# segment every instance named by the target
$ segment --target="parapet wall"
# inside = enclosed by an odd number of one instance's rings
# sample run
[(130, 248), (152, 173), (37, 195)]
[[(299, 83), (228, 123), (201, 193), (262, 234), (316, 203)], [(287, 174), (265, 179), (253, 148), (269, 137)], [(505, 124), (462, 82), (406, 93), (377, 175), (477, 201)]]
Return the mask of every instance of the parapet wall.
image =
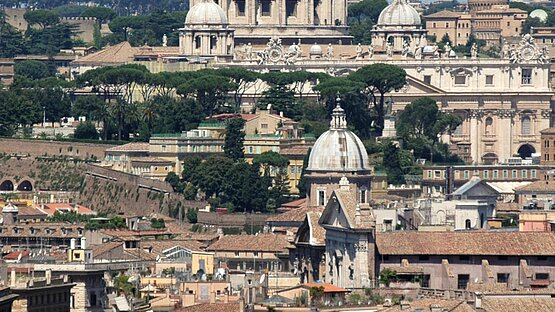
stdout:
[(0, 138), (0, 153), (10, 155), (33, 156), (31, 157), (44, 156), (64, 156), (85, 159), (89, 159), (93, 158), (100, 159), (104, 158), (104, 150), (116, 145), (73, 142), (60, 141), (38, 140), (20, 139)]

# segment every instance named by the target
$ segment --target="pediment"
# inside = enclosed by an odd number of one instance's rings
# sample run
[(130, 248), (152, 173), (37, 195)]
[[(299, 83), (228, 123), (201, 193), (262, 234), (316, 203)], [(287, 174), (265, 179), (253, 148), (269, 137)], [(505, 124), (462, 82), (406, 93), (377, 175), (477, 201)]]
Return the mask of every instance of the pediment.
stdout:
[(319, 225), (325, 226), (348, 229), (352, 227), (348, 219), (346, 212), (343, 208), (339, 199), (336, 195), (334, 191), (330, 197), (326, 206), (319, 220)]
[(431, 95), (438, 94), (446, 94), (443, 90), (432, 85), (425, 83), (425, 82), (410, 75), (406, 76), (407, 81), (407, 85), (399, 90), (399, 93), (423, 94)]

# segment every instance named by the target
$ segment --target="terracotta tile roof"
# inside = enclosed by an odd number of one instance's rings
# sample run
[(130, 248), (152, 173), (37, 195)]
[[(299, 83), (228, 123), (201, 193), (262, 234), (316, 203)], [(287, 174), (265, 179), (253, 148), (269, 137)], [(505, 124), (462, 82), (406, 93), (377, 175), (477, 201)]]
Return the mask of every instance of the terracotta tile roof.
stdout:
[(18, 207), (18, 217), (25, 216), (42, 217), (46, 217), (47, 215), (46, 213), (38, 209), (32, 207), (26, 206), (20, 206), (22, 207)]
[(272, 252), (278, 253), (287, 252), (287, 248), (291, 246), (284, 235), (268, 234), (259, 234), (257, 235), (231, 235), (222, 237), (216, 242), (210, 245), (207, 249), (207, 251), (249, 251)]
[(80, 58), (72, 62), (73, 63), (79, 65), (91, 65), (95, 66), (114, 65), (122, 65), (133, 61), (134, 55), (138, 53), (139, 49), (131, 46), (128, 42), (123, 42), (116, 45), (107, 47), (99, 51)]
[(424, 16), (427, 18), (457, 18), (461, 16), (461, 13), (454, 12), (447, 10), (443, 10), (429, 15)]
[(308, 212), (306, 216), (308, 221), (311, 233), (311, 244), (316, 245), (325, 245), (325, 229), (320, 225), (318, 221), (322, 214), (324, 208), (314, 208)]
[(482, 307), (484, 311), (491, 312), (505, 312), (509, 311), (514, 312), (532, 312), (551, 311), (555, 311), (555, 299), (551, 298), (541, 298), (527, 297), (521, 298), (517, 297), (505, 298), (491, 297), (487, 297), (482, 299)]
[(108, 242), (95, 246), (92, 248), (93, 258), (99, 257), (109, 252), (110, 251), (115, 249), (121, 246), (123, 246), (123, 242)]
[(521, 187), (516, 188), (515, 191), (516, 194), (522, 193), (535, 192), (554, 192), (555, 194), (555, 182), (551, 181), (536, 181)]
[(82, 236), (78, 234), (78, 230), (80, 229), (84, 230), (84, 225), (77, 224), (59, 223), (41, 222), (39, 223), (32, 223), (26, 224), (20, 223), (12, 225), (5, 225), (0, 227), (1, 230), (0, 237), (36, 237), (38, 236), (52, 238), (77, 238)]
[(498, 202), (496, 205), (496, 210), (499, 214), (500, 213), (519, 212), (522, 211), (522, 206), (518, 203), (512, 202), (506, 203), (502, 202)]
[(339, 293), (351, 292), (348, 290), (340, 287), (327, 283), (307, 283), (302, 285), (303, 288), (305, 288), (309, 289), (313, 287), (324, 287), (324, 293), (336, 293), (341, 292)]
[(509, 292), (509, 289), (505, 283), (476, 283), (472, 282), (467, 285), (467, 290), (470, 292), (492, 293), (496, 293)]
[(237, 312), (242, 311), (238, 303), (215, 303), (211, 304), (200, 304), (186, 307), (176, 310), (178, 312)]
[(11, 252), (2, 258), (5, 260), (18, 260), (21, 255), (21, 257), (25, 257), (29, 256), (30, 252), (28, 251), (15, 251)]
[[(474, 312), (475, 310), (469, 305), (465, 302), (460, 300), (448, 299), (431, 299), (425, 298), (423, 299), (416, 300), (409, 303), (410, 307), (409, 309), (401, 309), (401, 306), (397, 305), (381, 311), (384, 312), (411, 311), (420, 311), (424, 312), (431, 311), (431, 307), (441, 307), (440, 311), (445, 312)], [(489, 310), (486, 311), (489, 312)]]
[(157, 253), (161, 253), (166, 250), (176, 246), (180, 246), (183, 248), (190, 250), (194, 252), (204, 252), (202, 243), (196, 241), (190, 240), (151, 240), (149, 241), (143, 241), (141, 244), (143, 248), (152, 247), (153, 252)]
[(141, 142), (132, 142), (134, 143), (129, 143), (122, 145), (112, 147), (106, 150), (108, 153), (108, 151), (115, 152), (148, 152), (149, 150), (149, 143)]
[(306, 198), (301, 198), (303, 199), (300, 199), (282, 204), (281, 207), (294, 208), (298, 208), (307, 206), (306, 205)]
[(280, 149), (280, 154), (284, 156), (300, 156), (305, 155), (307, 154), (309, 149), (310, 149), (310, 146), (294, 146), (296, 147), (291, 147)]
[(555, 127), (550, 127), (552, 128), (547, 128), (540, 131), (541, 134), (555, 134)]
[(272, 216), (267, 219), (266, 218), (266, 222), (278, 223), (279, 222), (302, 222), (304, 219), (308, 210), (307, 208), (303, 207), (304, 208), (300, 208), (292, 209), (283, 213), (277, 214)]
[(377, 233), (377, 247), (380, 254), (385, 255), (494, 255), (517, 256), (555, 256), (555, 236), (548, 232), (481, 232), (477, 231), (457, 232), (432, 232), (398, 231)]

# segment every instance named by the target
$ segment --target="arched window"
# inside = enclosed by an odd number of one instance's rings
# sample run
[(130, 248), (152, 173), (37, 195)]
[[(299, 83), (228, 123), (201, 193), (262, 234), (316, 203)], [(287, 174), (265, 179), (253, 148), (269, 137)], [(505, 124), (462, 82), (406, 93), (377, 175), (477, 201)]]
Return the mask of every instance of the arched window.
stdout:
[(471, 221), (470, 219), (466, 219), (465, 222), (465, 229), (471, 229)]
[(210, 39), (210, 50), (212, 50), (216, 49), (217, 45), (217, 37), (215, 36), (211, 36)]
[(485, 121), (485, 134), (493, 134), (493, 119), (491, 117), (487, 117)]
[(531, 120), (529, 116), (524, 116), (521, 121), (521, 134), (526, 135), (532, 134), (531, 133)]

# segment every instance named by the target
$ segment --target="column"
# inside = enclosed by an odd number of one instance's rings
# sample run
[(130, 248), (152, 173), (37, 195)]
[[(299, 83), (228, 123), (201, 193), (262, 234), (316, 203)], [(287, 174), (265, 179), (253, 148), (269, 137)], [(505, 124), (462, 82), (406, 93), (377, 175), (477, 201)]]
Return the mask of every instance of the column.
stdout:
[(479, 112), (476, 110), (472, 110), (470, 113), (470, 136), (471, 150), (471, 154), (473, 161), (473, 163), (478, 163), (481, 161), (479, 153), (478, 147), (480, 143), (480, 139), (479, 128), (478, 124)]
[(314, 23), (314, 1), (312, 0), (304, 0), (307, 4), (308, 15), (307, 16), (307, 24), (309, 25), (313, 25)]

